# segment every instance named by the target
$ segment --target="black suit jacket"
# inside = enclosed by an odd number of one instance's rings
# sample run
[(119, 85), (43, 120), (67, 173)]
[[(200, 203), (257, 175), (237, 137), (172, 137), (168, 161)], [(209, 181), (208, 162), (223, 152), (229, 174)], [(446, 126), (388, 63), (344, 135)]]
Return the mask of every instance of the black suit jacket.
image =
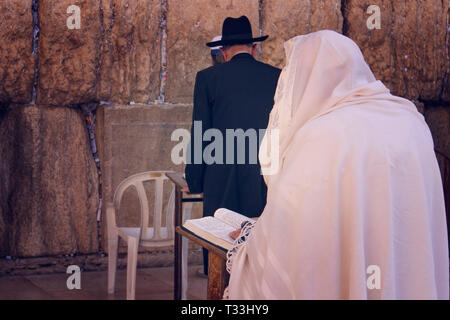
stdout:
[[(249, 129), (253, 129), (257, 134), (260, 129), (266, 129), (270, 112), (273, 106), (276, 87), (281, 70), (255, 60), (250, 54), (241, 53), (234, 56), (229, 62), (211, 67), (197, 73), (194, 94), (194, 100), (193, 121), (202, 121), (202, 133), (209, 129), (214, 128), (222, 132), (223, 142), (223, 164), (206, 164), (203, 157), (201, 163), (194, 164), (194, 157), (195, 141), (202, 141), (202, 137), (197, 136), (193, 126), (191, 132), (191, 164), (187, 164), (185, 172), (190, 191), (194, 193), (204, 193), (204, 216), (213, 215), (218, 208), (226, 208), (243, 214), (249, 217), (258, 217), (262, 212), (266, 203), (267, 189), (260, 171), (259, 162), (251, 165), (249, 156), (250, 148), (248, 138), (245, 147), (245, 164), (237, 164), (237, 140), (234, 141), (234, 164), (227, 164), (226, 139), (228, 129), (242, 129), (245, 133)], [(208, 141), (202, 143), (202, 150), (212, 142)], [(212, 152), (213, 157), (219, 154)]]

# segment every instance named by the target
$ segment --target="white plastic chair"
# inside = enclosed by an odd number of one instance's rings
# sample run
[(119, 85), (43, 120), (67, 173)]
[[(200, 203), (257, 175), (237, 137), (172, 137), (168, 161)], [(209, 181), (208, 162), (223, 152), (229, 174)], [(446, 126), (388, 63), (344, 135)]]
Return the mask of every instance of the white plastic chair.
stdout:
[[(131, 176), (120, 183), (115, 192), (114, 196), (113, 203), (108, 203), (106, 208), (107, 218), (108, 242), (108, 293), (112, 294), (115, 290), (117, 260), (119, 244), (119, 237), (126, 241), (128, 246), (127, 259), (127, 300), (135, 300), (137, 259), (139, 246), (148, 247), (163, 247), (173, 245), (174, 239), (174, 227), (173, 222), (175, 191), (175, 187), (173, 186), (165, 214), (166, 214), (166, 226), (162, 228), (161, 224), (163, 215), (163, 201), (164, 181), (168, 180), (166, 174), (171, 171), (154, 171), (150, 172), (144, 172)], [(118, 227), (116, 224), (116, 214), (119, 210), (124, 192), (131, 186), (135, 188), (139, 198), (141, 210), (141, 220), (140, 227)], [(147, 181), (155, 181), (155, 197), (153, 221), (153, 227), (148, 227), (149, 217), (149, 204), (143, 183)], [(188, 240), (183, 237), (182, 248), (182, 299), (186, 299), (187, 291), (187, 274)], [(183, 215), (184, 219), (189, 219), (192, 207), (192, 203), (185, 203), (183, 206)]]

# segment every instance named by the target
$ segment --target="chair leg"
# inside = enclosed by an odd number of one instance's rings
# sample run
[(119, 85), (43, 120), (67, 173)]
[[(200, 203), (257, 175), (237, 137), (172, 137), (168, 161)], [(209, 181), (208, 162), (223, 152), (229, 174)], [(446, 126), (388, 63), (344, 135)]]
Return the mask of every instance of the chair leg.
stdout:
[(181, 295), (181, 299), (183, 300), (187, 300), (188, 280), (188, 239), (185, 237), (183, 237), (182, 242), (182, 269), (181, 267), (182, 273), (182, 279), (181, 288), (182, 290)]
[(127, 300), (135, 300), (136, 278), (137, 263), (138, 247), (139, 242), (137, 238), (130, 237), (128, 240), (127, 266)]
[(119, 237), (117, 233), (112, 232), (109, 234), (108, 241), (108, 292), (109, 294), (113, 294), (115, 290), (116, 277), (117, 263), (118, 250), (119, 242)]

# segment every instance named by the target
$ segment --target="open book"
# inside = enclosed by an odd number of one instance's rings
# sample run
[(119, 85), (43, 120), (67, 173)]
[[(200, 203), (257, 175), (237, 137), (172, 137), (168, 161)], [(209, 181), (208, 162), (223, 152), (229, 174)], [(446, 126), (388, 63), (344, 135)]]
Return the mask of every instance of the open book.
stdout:
[(222, 208), (216, 211), (213, 217), (210, 216), (197, 219), (186, 220), (182, 227), (199, 237), (215, 245), (223, 248), (229, 251), (233, 246), (234, 240), (228, 235), (237, 229), (241, 229), (241, 223), (245, 221), (256, 222), (252, 219), (230, 210)]

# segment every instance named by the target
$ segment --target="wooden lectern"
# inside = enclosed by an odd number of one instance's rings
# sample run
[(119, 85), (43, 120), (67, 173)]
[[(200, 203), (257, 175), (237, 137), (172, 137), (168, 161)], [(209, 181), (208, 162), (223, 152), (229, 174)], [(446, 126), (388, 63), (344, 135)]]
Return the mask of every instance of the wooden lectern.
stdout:
[(208, 279), (207, 300), (217, 300), (222, 299), (224, 290), (228, 284), (229, 276), (226, 270), (226, 250), (216, 246), (200, 238), (186, 230), (182, 229), (183, 219), (183, 207), (182, 209), (183, 202), (199, 202), (204, 200), (201, 198), (183, 198), (183, 194), (182, 189), (187, 187), (187, 184), (181, 173), (166, 173), (167, 177), (175, 184), (175, 211), (174, 224), (175, 228), (174, 251), (174, 300), (181, 300), (182, 284), (182, 238), (183, 236), (193, 241), (208, 250)]

